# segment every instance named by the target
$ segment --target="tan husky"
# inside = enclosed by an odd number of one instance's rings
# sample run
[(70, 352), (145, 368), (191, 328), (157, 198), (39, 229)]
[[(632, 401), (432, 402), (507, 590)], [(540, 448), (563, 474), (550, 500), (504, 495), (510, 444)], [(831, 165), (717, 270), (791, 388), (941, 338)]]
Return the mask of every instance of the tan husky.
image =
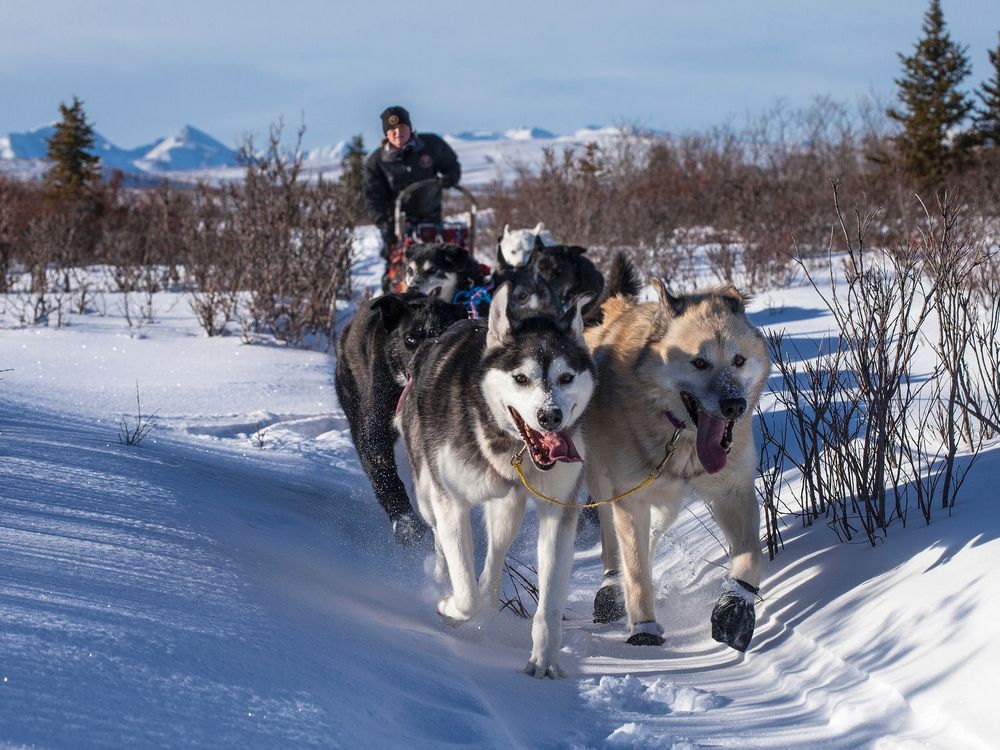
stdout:
[[(745, 316), (745, 298), (732, 286), (691, 295), (671, 296), (660, 279), (653, 279), (659, 302), (639, 303), (619, 296), (604, 303), (602, 324), (585, 333), (598, 371), (598, 384), (587, 414), (588, 458), (585, 471), (590, 493), (595, 500), (614, 497), (639, 485), (669, 452), (659, 478), (611, 506), (617, 539), (604, 533), (606, 568), (621, 566), (625, 585), (624, 602), (631, 630), (628, 642), (637, 645), (661, 645), (663, 631), (655, 618), (651, 560), (656, 541), (676, 518), (686, 497), (694, 494), (705, 500), (730, 544), (731, 568), (727, 588), (712, 612), (712, 637), (742, 652), (748, 647), (755, 623), (754, 602), (763, 571), (759, 536), (759, 512), (754, 489), (757, 455), (752, 432), (752, 413), (771, 369), (765, 341)], [(609, 528), (612, 514), (602, 507), (602, 528)]]

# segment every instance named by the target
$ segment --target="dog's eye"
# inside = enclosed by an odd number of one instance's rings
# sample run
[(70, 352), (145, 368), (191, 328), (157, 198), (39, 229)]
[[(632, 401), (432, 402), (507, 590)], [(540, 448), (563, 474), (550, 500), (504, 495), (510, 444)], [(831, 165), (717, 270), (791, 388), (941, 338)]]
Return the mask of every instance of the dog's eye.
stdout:
[(408, 335), (404, 337), (404, 343), (408, 348), (412, 348), (416, 347), (419, 343), (418, 338), (412, 335)]
[(745, 364), (746, 360), (742, 355), (737, 354), (732, 360), (732, 364), (736, 367), (741, 367)]
[(520, 385), (526, 385), (529, 380), (527, 376), (521, 373), (513, 375), (514, 382)]
[(574, 374), (570, 373), (564, 373), (559, 376), (558, 381), (560, 384), (565, 385), (572, 383), (574, 379)]
[(691, 361), (691, 363), (695, 368), (700, 370), (704, 370), (709, 369), (710, 365), (704, 358), (698, 357)]

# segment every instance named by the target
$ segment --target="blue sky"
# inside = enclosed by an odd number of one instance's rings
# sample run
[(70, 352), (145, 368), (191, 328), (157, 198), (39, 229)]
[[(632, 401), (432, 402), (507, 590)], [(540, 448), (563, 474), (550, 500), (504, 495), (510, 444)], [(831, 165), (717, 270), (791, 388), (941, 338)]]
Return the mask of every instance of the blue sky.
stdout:
[[(58, 103), (79, 95), (97, 129), (121, 147), (134, 147), (192, 124), (231, 146), (246, 132), (262, 132), (281, 117), (289, 130), (304, 120), (306, 147), (328, 145), (361, 131), (369, 145), (378, 135), (378, 114), (386, 104), (399, 103), (410, 108), (416, 128), (430, 131), (501, 130), (527, 124), (565, 133), (586, 125), (629, 122), (673, 132), (705, 128), (766, 110), (780, 98), (792, 106), (805, 105), (816, 95), (828, 95), (849, 105), (865, 94), (891, 95), (901, 68), (896, 52), (912, 52), (927, 5), (923, 0), (825, 1), (727, 0), (693, 3), (664, 0), (490, 3), (454, 0), (361, 3), (308, 0), (220, 2), (120, 0), (6, 0), (0, 18), (0, 133), (26, 130), (56, 118)], [(998, 0), (944, 0), (943, 8), (953, 39), (968, 46), (973, 67), (970, 88), (989, 75), (987, 50), (996, 46), (1000, 20)]]

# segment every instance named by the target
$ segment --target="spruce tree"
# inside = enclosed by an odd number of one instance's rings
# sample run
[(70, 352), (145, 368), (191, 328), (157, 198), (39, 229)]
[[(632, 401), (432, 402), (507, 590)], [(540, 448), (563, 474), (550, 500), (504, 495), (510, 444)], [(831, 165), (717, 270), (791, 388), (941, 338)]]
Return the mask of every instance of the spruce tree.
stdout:
[(898, 55), (904, 66), (903, 76), (896, 80), (900, 106), (887, 111), (888, 116), (901, 124), (902, 130), (893, 140), (905, 170), (924, 187), (937, 186), (949, 172), (960, 164), (968, 145), (963, 138), (948, 139), (971, 111), (972, 103), (958, 87), (971, 70), (966, 53), (967, 48), (952, 41), (946, 27), (939, 0), (931, 0), (922, 28), (923, 32), (912, 56)]
[(88, 185), (97, 180), (100, 174), (99, 158), (91, 152), (95, 144), (92, 124), (87, 122), (82, 102), (74, 96), (72, 106), (61, 103), (59, 107), (63, 119), (55, 125), (55, 130), (48, 143), (47, 158), (53, 163), (46, 177), (50, 193), (56, 198), (69, 198), (80, 197)]
[(340, 179), (342, 199), (350, 221), (355, 224), (363, 223), (366, 215), (362, 189), (365, 150), (362, 135), (357, 134), (352, 137), (341, 162), (342, 169)]
[(998, 44), (996, 49), (989, 51), (989, 58), (992, 65), (992, 77), (982, 83), (981, 90), (976, 93), (979, 100), (974, 116), (974, 132), (978, 143), (1000, 146), (1000, 34), (998, 34)]

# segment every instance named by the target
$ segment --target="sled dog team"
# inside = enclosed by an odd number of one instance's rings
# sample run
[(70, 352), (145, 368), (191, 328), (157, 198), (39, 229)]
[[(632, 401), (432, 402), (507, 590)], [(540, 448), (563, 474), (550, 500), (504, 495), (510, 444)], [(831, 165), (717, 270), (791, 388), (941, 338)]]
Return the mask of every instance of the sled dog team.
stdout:
[[(405, 275), (411, 291), (377, 298), (356, 316), (337, 341), (336, 387), (362, 464), (400, 542), (414, 541), (431, 527), (436, 553), (434, 576), (443, 592), (436, 611), (454, 626), (497, 604), (505, 556), (521, 525), (528, 496), (536, 498), (539, 601), (532, 625), (532, 650), (525, 672), (536, 677), (559, 676), (562, 617), (569, 587), (579, 499), (588, 496), (600, 513), (605, 582), (595, 597), (595, 622), (612, 622), (627, 614), (630, 645), (662, 645), (664, 629), (656, 620), (651, 564), (656, 543), (676, 518), (687, 496), (705, 500), (730, 546), (730, 578), (710, 617), (712, 637), (742, 652), (748, 648), (755, 624), (754, 600), (762, 575), (758, 508), (753, 487), (757, 461), (750, 419), (771, 368), (765, 343), (745, 314), (746, 298), (731, 286), (674, 296), (654, 277), (657, 301), (641, 302), (635, 270), (619, 255), (605, 281), (581, 248), (557, 244), (540, 224), (531, 230), (505, 230), (498, 243), (498, 264), (489, 296), (466, 292), (483, 288), (482, 269), (456, 246), (413, 246)], [(482, 504), (487, 534), (486, 558), (480, 576), (476, 576), (470, 512)], [(395, 463), (393, 444), (402, 435), (412, 471), (418, 516), (412, 509)]]

